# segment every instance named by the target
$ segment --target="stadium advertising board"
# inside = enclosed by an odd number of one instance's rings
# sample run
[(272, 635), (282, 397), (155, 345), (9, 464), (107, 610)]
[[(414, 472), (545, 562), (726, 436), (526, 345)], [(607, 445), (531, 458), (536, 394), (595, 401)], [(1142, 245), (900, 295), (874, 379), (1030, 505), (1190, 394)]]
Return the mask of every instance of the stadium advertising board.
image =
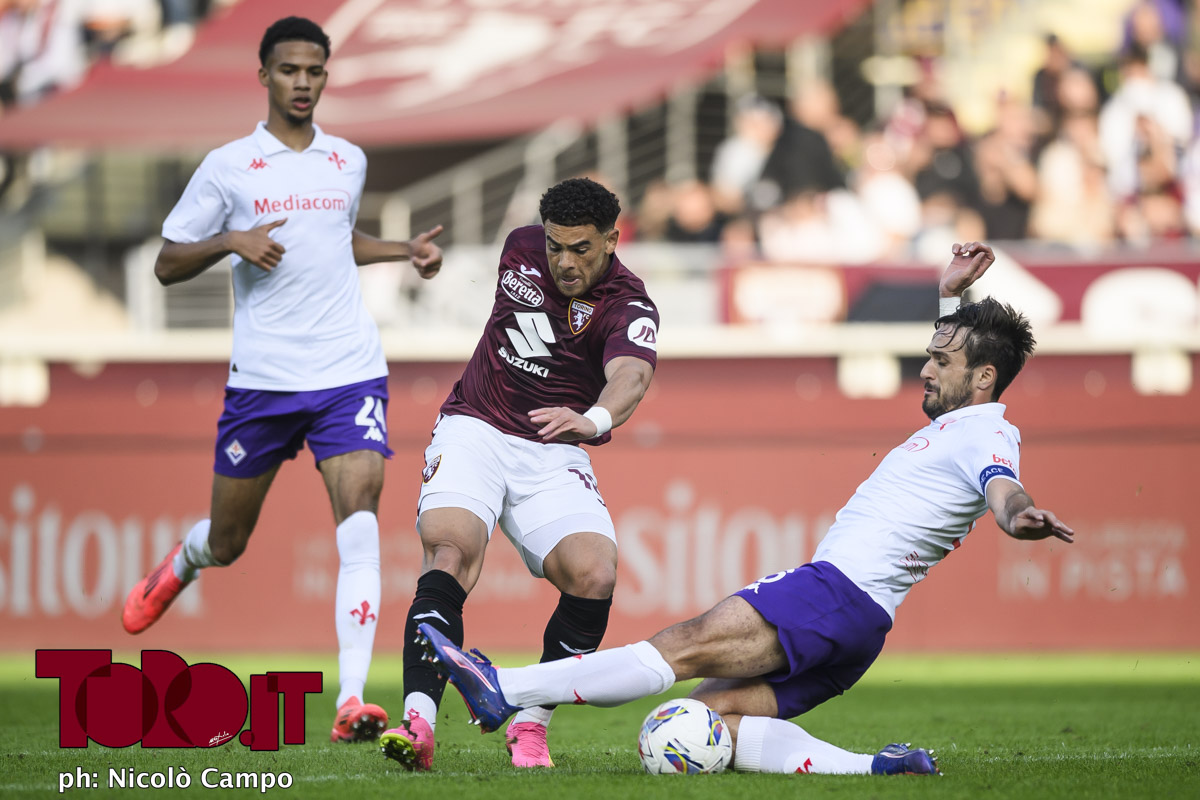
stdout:
[[(282, 469), (246, 554), (230, 569), (208, 571), (180, 597), (165, 621), (133, 640), (120, 627), (124, 594), (206, 512), (211, 476), (213, 428), (220, 409), (221, 365), (112, 365), (95, 374), (54, 366), (50, 401), (40, 408), (4, 410), (0, 423), (0, 625), (5, 649), (326, 650), (336, 641), (328, 607), (336, 581), (336, 544), (324, 488), (307, 451)], [(1054, 510), (1079, 532), (1075, 545), (1009, 541), (987, 516), (900, 608), (888, 649), (968, 650), (1194, 648), (1200, 645), (1196, 584), (1200, 571), (1189, 477), (1200, 456), (1195, 390), (1181, 397), (1141, 396), (1129, 386), (1129, 356), (1047, 357), (1035, 359), (1005, 396), (1009, 419), (1022, 430), (1022, 479), (1039, 503)], [(592, 451), (601, 490), (615, 519), (620, 547), (620, 573), (607, 642), (629, 642), (700, 611), (757, 578), (808, 559), (838, 509), (885, 454), (924, 424), (917, 383), (905, 383), (896, 398), (849, 401), (837, 392), (833, 359), (764, 359), (732, 361), (665, 361), (633, 423), (620, 429), (613, 444)], [(424, 449), (440, 401), (459, 372), (458, 364), (393, 365), (389, 429), (397, 455), (389, 465), (381, 512), (383, 592), (376, 651), (398, 651), (422, 555), (413, 524)], [(532, 579), (505, 538), (494, 535), (480, 583), (465, 607), (471, 644), (497, 650), (536, 650), (557, 594), (546, 582)]]

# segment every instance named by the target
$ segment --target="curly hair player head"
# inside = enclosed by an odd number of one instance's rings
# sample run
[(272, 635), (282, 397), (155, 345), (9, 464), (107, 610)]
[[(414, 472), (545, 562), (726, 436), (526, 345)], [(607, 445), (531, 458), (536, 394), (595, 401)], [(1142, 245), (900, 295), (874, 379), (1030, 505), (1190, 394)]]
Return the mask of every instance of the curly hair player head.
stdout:
[(565, 227), (581, 226), (590, 224), (603, 234), (613, 229), (620, 212), (620, 204), (618, 198), (604, 186), (586, 178), (575, 178), (565, 180), (548, 189), (541, 198), (539, 211), (543, 224), (548, 222)]
[(261, 41), (259, 50), (260, 64), (265, 67), (268, 56), (276, 44), (283, 41), (305, 41), (314, 43), (323, 48), (327, 60), (331, 54), (331, 41), (320, 26), (305, 17), (290, 16), (278, 20), (266, 30)]
[(1033, 351), (1036, 344), (1029, 320), (1011, 306), (988, 297), (978, 302), (964, 304), (952, 314), (941, 317), (935, 323), (938, 328), (948, 326), (951, 340), (960, 328), (967, 331), (961, 346), (964, 350), (968, 369), (972, 370), (989, 363), (996, 369), (996, 381), (992, 399), (997, 400), (1018, 374)]

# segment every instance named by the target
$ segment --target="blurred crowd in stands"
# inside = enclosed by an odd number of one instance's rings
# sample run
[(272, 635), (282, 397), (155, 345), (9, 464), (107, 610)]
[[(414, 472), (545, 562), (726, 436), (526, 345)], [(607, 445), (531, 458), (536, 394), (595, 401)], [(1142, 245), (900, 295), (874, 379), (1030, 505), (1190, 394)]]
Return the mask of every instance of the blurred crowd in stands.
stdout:
[[(0, 124), (5, 113), (17, 107), (33, 104), (56, 92), (69, 90), (79, 84), (93, 65), (108, 58), (128, 65), (151, 66), (179, 57), (192, 45), (195, 25), (224, 0), (0, 0)], [(0, 198), (4, 197), (16, 175), (16, 160), (11, 153), (0, 153)]]
[(760, 97), (744, 97), (737, 105), (734, 133), (718, 146), (707, 180), (656, 186), (647, 192), (636, 214), (639, 239), (721, 243), (738, 255), (756, 254), (772, 260), (854, 263), (882, 260), (940, 261), (952, 241), (1034, 239), (1087, 250), (1120, 242), (1136, 244), (1200, 235), (1200, 138), (1196, 137), (1200, 94), (1200, 41), (1192, 41), (1192, 21), (1181, 0), (1139, 0), (1126, 16), (1122, 46), (1109, 62), (1085, 67), (1053, 33), (1045, 37), (1045, 59), (1025, 94), (996, 96), (993, 128), (981, 136), (967, 136), (942, 92), (937, 59), (922, 59), (918, 78), (887, 117), (863, 127), (844, 116), (831, 85), (811, 82), (799, 88), (786, 109)]
[(99, 60), (114, 57), (129, 63), (152, 64), (179, 55), (191, 44), (194, 24), (208, 13), (211, 0), (0, 0), (0, 114), (13, 106), (34, 103), (55, 91), (69, 89), (81, 81), (90, 66)]
[[(760, 96), (746, 96), (736, 102), (732, 134), (720, 144), (703, 180), (651, 184), (637, 203), (626, 226), (638, 240), (721, 244), (735, 258), (852, 263), (895, 260), (941, 261), (950, 241), (1033, 239), (1082, 249), (1200, 236), (1200, 138), (1196, 137), (1200, 92), (1200, 44), (1192, 0), (1136, 0), (1125, 18), (1122, 44), (1106, 63), (1081, 63), (1059, 36), (1046, 36), (1044, 61), (1025, 90), (995, 97), (994, 127), (981, 135), (967, 135), (943, 90), (937, 57), (918, 58), (917, 78), (885, 117), (862, 126), (844, 114), (833, 86), (815, 81), (800, 86), (786, 107)], [(193, 25), (223, 0), (0, 0), (0, 111), (76, 85), (90, 64), (105, 58), (154, 64), (181, 54), (191, 42)]]

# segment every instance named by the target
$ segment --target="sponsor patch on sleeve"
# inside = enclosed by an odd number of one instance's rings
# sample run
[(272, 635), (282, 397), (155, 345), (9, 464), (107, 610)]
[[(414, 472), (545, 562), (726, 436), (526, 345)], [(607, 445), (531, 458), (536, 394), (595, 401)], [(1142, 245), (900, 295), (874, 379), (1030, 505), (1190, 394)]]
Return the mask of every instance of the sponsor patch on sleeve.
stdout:
[(1019, 482), (1015, 473), (1010, 467), (1000, 464), (993, 464), (984, 468), (979, 475), (979, 480), (981, 492), (985, 491), (987, 485), (993, 478), (1000, 477), (1004, 477), (1010, 479), (1015, 482)]
[(654, 351), (657, 349), (657, 325), (651, 317), (640, 317), (629, 324), (627, 331), (628, 340), (635, 344)]

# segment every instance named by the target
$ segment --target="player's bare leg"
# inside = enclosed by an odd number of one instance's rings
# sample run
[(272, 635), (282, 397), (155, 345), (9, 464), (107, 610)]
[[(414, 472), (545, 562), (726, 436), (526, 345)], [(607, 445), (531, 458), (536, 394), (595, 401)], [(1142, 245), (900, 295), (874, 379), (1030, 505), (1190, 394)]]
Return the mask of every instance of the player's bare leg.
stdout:
[(324, 459), (318, 465), (327, 489), (336, 524), (340, 524), (349, 516), (360, 511), (377, 514), (384, 481), (385, 457), (375, 450), (360, 450)]
[(495, 669), (483, 655), (469, 656), (436, 632), (421, 627), (429, 654), (437, 658), (437, 666), (452, 678), (482, 728), (493, 731), (510, 716), (523, 708), (574, 703), (611, 707), (665, 691), (676, 682), (709, 674), (730, 678), (764, 675), (787, 664), (774, 628), (744, 600), (735, 596), (726, 599), (704, 615), (669, 628), (649, 640), (618, 648), (519, 668)]
[[(567, 536), (557, 543), (543, 561), (542, 570), (547, 580), (561, 591), (559, 602), (544, 631), (542, 663), (594, 651), (599, 647), (607, 627), (617, 569), (617, 547), (609, 537), (593, 532), (578, 532)], [(506, 731), (506, 744), (515, 767), (553, 767), (547, 740), (547, 727), (553, 713), (553, 707), (536, 706), (518, 712)]]
[(890, 745), (875, 755), (849, 752), (818, 739), (793, 722), (777, 719), (779, 709), (774, 690), (764, 678), (707, 678), (694, 688), (689, 696), (699, 700), (720, 713), (734, 740), (734, 768), (740, 771), (781, 773), (846, 774), (931, 774), (937, 771), (935, 758), (924, 750), (910, 750), (904, 745)]
[(547, 580), (562, 592), (589, 599), (606, 599), (612, 596), (616, 581), (617, 565), (617, 546), (611, 539), (599, 533), (582, 532), (565, 536), (543, 560), (543, 572)]
[(123, 625), (129, 633), (140, 633), (158, 620), (187, 584), (194, 580), (199, 569), (212, 566), (227, 566), (243, 552), (255, 525), (268, 490), (278, 470), (276, 466), (262, 474), (251, 478), (235, 478), (214, 474), (209, 518), (197, 523), (184, 538), (127, 596), (122, 616)]
[(256, 525), (269, 489), (279, 469), (278, 465), (261, 475), (251, 478), (235, 478), (214, 474), (210, 511), (211, 526), (208, 537), (209, 549), (217, 566), (227, 566), (233, 563), (245, 550)]
[(418, 526), (423, 548), (423, 574), (433, 570), (443, 571), (453, 577), (468, 594), (477, 582), (481, 573), (489, 532), (477, 515), (463, 508), (434, 508), (423, 512), (420, 516)]
[(769, 623), (745, 600), (735, 595), (724, 599), (706, 613), (687, 621), (676, 624), (655, 635), (649, 641), (671, 667), (679, 680), (701, 677), (718, 678), (747, 678), (761, 676), (787, 666), (787, 656), (779, 642), (777, 629)]
[(418, 525), (423, 547), (423, 571), (406, 619), (403, 655), (404, 710), (400, 725), (385, 732), (381, 738), (381, 747), (385, 755), (409, 769), (428, 770), (432, 767), (436, 715), (445, 687), (445, 678), (421, 658), (424, 651), (416, 644), (418, 624), (430, 624), (448, 638), (461, 644), (463, 640), (462, 610), (467, 594), (475, 585), (481, 572), (489, 533), (483, 520), (463, 507), (430, 508), (420, 514)]
[(339, 569), (335, 600), (335, 624), (339, 645), (339, 692), (335, 702), (337, 710), (330, 740), (344, 742), (375, 740), (387, 726), (388, 715), (380, 705), (365, 702), (365, 688), (380, 611), (381, 583), (377, 511), (384, 478), (384, 456), (377, 451), (359, 450), (323, 459), (318, 466), (324, 479), (337, 527), (336, 538), (339, 557)]
[[(719, 712), (735, 737), (734, 768), (740, 771), (783, 773), (865, 774), (936, 773), (936, 759), (924, 751), (891, 744), (877, 755), (852, 753), (816, 738), (794, 723), (777, 719), (778, 706), (772, 686), (761, 676), (787, 666), (787, 656), (778, 640), (777, 630), (743, 599), (733, 595), (699, 618), (672, 627), (650, 639), (680, 677), (715, 676), (704, 679), (690, 694)], [(745, 629), (745, 648), (730, 632)]]
[(699, 700), (718, 712), (736, 733), (736, 720), (743, 716), (757, 716), (776, 717), (778, 709), (775, 693), (764, 678), (706, 678), (691, 691), (689, 697)]

